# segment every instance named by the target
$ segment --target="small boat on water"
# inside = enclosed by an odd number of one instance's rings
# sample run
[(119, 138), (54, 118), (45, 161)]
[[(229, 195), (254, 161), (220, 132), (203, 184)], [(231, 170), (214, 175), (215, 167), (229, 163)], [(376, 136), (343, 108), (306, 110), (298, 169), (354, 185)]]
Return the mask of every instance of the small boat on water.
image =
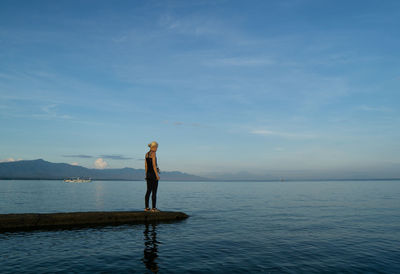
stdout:
[(91, 178), (85, 178), (75, 177), (77, 178), (73, 177), (75, 178), (68, 178), (64, 179), (64, 182), (74, 183), (78, 183), (91, 182)]

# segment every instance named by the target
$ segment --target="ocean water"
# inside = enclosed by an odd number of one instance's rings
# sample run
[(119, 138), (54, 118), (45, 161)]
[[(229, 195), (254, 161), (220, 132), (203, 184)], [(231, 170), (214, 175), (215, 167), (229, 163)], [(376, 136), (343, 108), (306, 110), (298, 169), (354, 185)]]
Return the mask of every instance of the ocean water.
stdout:
[[(0, 273), (112, 273), (233, 273), (400, 273), (400, 181), (318, 181), (276, 182), (175, 182), (159, 181), (157, 208), (163, 210), (182, 211), (190, 215), (188, 219), (174, 223), (142, 224), (59, 230), (46, 230), (0, 233)], [(145, 181), (94, 181), (90, 183), (75, 184), (58, 181), (28, 181), (2, 180), (0, 184), (0, 213), (142, 210), (144, 205)]]

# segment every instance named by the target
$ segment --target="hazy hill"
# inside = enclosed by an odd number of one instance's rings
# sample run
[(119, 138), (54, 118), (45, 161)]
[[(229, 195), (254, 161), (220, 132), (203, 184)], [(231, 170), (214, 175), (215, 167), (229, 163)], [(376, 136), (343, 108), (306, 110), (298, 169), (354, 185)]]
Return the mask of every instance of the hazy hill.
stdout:
[[(89, 177), (95, 180), (144, 180), (145, 174), (144, 169), (125, 168), (119, 169), (91, 169), (79, 166), (75, 166), (64, 163), (53, 163), (40, 159), (35, 160), (28, 160), (0, 163), (0, 179), (62, 179), (70, 177)], [(161, 172), (160, 176), (162, 180), (194, 181), (203, 180), (208, 180), (205, 178), (172, 170), (171, 172)]]

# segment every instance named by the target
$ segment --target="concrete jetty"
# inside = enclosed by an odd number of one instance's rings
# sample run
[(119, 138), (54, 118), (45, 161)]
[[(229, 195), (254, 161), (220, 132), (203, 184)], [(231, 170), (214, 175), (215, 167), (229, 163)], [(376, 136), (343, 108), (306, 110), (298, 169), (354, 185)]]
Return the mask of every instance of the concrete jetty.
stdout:
[(112, 212), (80, 212), (58, 213), (34, 213), (12, 214), (0, 214), (0, 231), (28, 230), (37, 229), (68, 228), (88, 226), (117, 225), (120, 224), (158, 222), (163, 222), (181, 220), (188, 218), (189, 216), (182, 212), (163, 211), (157, 212), (133, 211), (116, 211)]

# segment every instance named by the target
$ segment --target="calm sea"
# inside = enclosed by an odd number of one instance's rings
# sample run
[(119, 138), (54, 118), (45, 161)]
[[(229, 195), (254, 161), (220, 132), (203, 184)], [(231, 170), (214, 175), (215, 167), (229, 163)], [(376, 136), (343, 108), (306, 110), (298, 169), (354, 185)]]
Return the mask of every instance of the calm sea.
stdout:
[[(190, 215), (188, 219), (174, 223), (145, 224), (62, 230), (0, 233), (0, 273), (53, 273), (57, 272), (80, 273), (100, 272), (105, 273), (149, 273), (157, 271), (164, 273), (180, 272), (191, 273), (360, 273), (400, 273), (400, 181), (317, 181), (279, 182), (172, 182), (160, 181), (158, 192), (158, 206), (161, 210), (182, 211)], [(145, 181), (96, 181), (78, 184), (55, 181), (4, 181), (0, 182), (0, 213), (142, 210), (144, 205)]]

